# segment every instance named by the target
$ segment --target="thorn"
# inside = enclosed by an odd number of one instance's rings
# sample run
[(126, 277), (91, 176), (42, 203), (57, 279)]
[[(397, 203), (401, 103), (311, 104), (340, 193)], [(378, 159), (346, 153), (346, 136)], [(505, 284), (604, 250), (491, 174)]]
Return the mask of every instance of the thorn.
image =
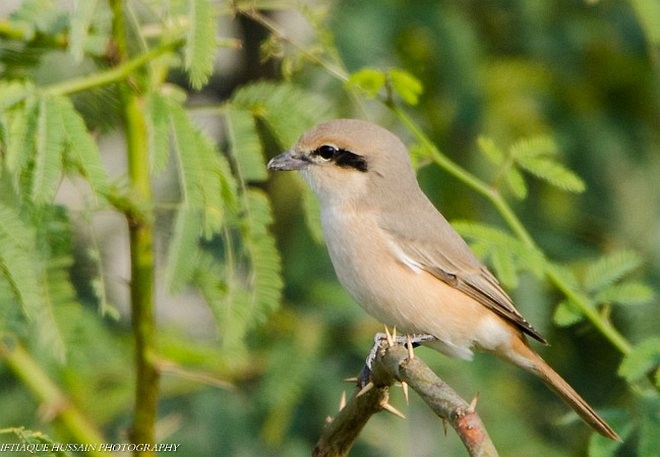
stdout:
[(374, 383), (371, 381), (370, 381), (357, 393), (356, 398), (357, 398), (363, 395), (369, 391), (374, 387)]
[(342, 394), (340, 398), (339, 407), (339, 411), (342, 411), (346, 405), (346, 391), (342, 391)]
[(326, 416), (325, 421), (326, 424), (329, 424), (333, 422), (333, 418), (330, 416)]
[[(396, 325), (395, 327), (394, 325), (392, 333), (392, 337), (393, 341), (396, 341), (397, 337)], [(389, 346), (393, 346), (395, 344), (392, 344)]]
[(401, 385), (405, 399), (407, 405), (409, 405), (409, 392), (408, 385), (405, 381), (401, 381)]
[(348, 377), (350, 378), (346, 378), (342, 381), (351, 383), (356, 382), (358, 381), (358, 377)]
[(446, 419), (442, 418), (442, 422), (444, 435), (446, 438), (448, 431), (448, 422)]
[(405, 415), (402, 413), (397, 409), (390, 404), (386, 402), (380, 405), (384, 410), (385, 410), (403, 419), (406, 419)]
[(478, 403), (479, 394), (477, 393), (473, 398), (470, 403), (468, 407), (467, 412), (472, 413), (474, 413), (476, 409), (477, 401)]
[(389, 347), (392, 347), (394, 344), (394, 340), (386, 324), (385, 326), (385, 331), (386, 337), (388, 344)]
[(413, 359), (415, 358), (413, 348), (412, 339), (410, 335), (406, 335), (407, 339), (408, 358), (412, 360)]

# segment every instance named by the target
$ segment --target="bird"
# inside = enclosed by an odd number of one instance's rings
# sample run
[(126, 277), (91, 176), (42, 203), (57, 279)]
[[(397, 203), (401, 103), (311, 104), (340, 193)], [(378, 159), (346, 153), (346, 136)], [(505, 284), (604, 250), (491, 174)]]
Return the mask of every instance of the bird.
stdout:
[(586, 423), (603, 436), (620, 441), (619, 436), (571, 386), (539, 356), (529, 343), (528, 336), (546, 345), (544, 337), (523, 317), (496, 278), (475, 255), (467, 244), (421, 190), (406, 147), (394, 133), (371, 122), (354, 119), (336, 119), (320, 123), (303, 134), (291, 149), (272, 158), (266, 167), (274, 171), (298, 171), (319, 200), (322, 233), (338, 280), (364, 310), (385, 325), (394, 326), (402, 333), (431, 335), (434, 339), (423, 344), (452, 357), (472, 361), (474, 351), (491, 353), (538, 377), (574, 410)]

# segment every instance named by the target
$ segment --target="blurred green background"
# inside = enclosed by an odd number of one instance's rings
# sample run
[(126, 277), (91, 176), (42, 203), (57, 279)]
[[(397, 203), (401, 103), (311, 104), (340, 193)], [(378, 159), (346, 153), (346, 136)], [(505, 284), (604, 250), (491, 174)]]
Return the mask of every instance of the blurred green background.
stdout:
[[(585, 193), (568, 193), (527, 176), (528, 196), (522, 201), (503, 190), (517, 215), (549, 259), (573, 267), (578, 275), (597, 257), (620, 250), (635, 250), (644, 262), (630, 277), (655, 287), (660, 279), (660, 6), (654, 1), (428, 1), (364, 0), (323, 2), (215, 2), (220, 37), (241, 39), (241, 49), (220, 49), (209, 84), (193, 91), (183, 71), (172, 71), (167, 81), (185, 88), (192, 115), (222, 145), (225, 141), (212, 111), (249, 82), (283, 79), (317, 98), (309, 109), (322, 117), (355, 117), (369, 119), (397, 133), (410, 146), (418, 142), (383, 102), (358, 95), (333, 74), (347, 75), (364, 68), (403, 68), (424, 86), (418, 104), (403, 108), (446, 156), (489, 183), (496, 178), (496, 171), (479, 150), (477, 137), (489, 137), (504, 150), (524, 136), (551, 135), (558, 145), (560, 160), (586, 181)], [(353, 391), (343, 379), (357, 374), (380, 324), (366, 315), (338, 284), (323, 244), (314, 236), (313, 204), (302, 182), (293, 174), (278, 174), (255, 186), (267, 192), (273, 204), (273, 232), (282, 258), (284, 290), (281, 306), (247, 332), (239, 348), (221, 347), (222, 333), (194, 292), (173, 296), (159, 295), (160, 346), (166, 358), (214, 372), (214, 386), (179, 367), (164, 375), (158, 429), (163, 441), (181, 443), (178, 455), (267, 456), (308, 456), (327, 417), (336, 413), (342, 391)], [(617, 373), (623, 355), (584, 319), (569, 326), (553, 325), (553, 312), (563, 294), (525, 270), (511, 293), (521, 312), (551, 343), (539, 353), (619, 430), (627, 430), (626, 442), (620, 447), (591, 438), (591, 431), (537, 380), (489, 356), (478, 355), (473, 363), (451, 360), (425, 348), (416, 353), (465, 398), (479, 394), (478, 410), (502, 456), (652, 455), (660, 439), (660, 411), (657, 393), (643, 378), (638, 385), (626, 383)], [(85, 289), (88, 271), (80, 255), (71, 270), (80, 303), (66, 364), (62, 366), (46, 352), (33, 348), (33, 355), (112, 441), (125, 441), (131, 413), (131, 355), (122, 258), (112, 253), (125, 247), (120, 222), (94, 214), (94, 225), (105, 267), (109, 300), (119, 311), (119, 319), (98, 316), (92, 291)], [(351, 456), (396, 456), (467, 455), (453, 432), (443, 433), (442, 424), (413, 393), (408, 407), (397, 390), (392, 401), (409, 419), (380, 414), (370, 420)], [(506, 228), (500, 216), (488, 201), (435, 165), (422, 158), (418, 174), (423, 189), (449, 220), (473, 220)], [(0, 73), (3, 79), (27, 78), (39, 85), (63, 79), (76, 72), (65, 52), (20, 48), (3, 28)], [(0, 428), (22, 425), (49, 433), (54, 439), (66, 442), (66, 435), (5, 365), (0, 365)], [(633, 345), (659, 334), (660, 316), (656, 298), (628, 306), (605, 306), (602, 310)], [(98, 94), (101, 101), (87, 103), (81, 94), (76, 107), (91, 118), (108, 169), (120, 169), (113, 101)], [(271, 157), (288, 146), (260, 123), (265, 157)], [(140, 18), (163, 13), (171, 2), (130, 2)], [(12, 22), (10, 14), (23, 2), (9, 2), (0, 6), (2, 26)], [(155, 184), (156, 193), (170, 196), (172, 175)], [(27, 2), (57, 11), (67, 10), (66, 2)], [(162, 240), (168, 240), (170, 218), (159, 218)], [(61, 204), (77, 212), (76, 201), (60, 194)], [(89, 240), (84, 233), (74, 245), (83, 251)], [(250, 14), (251, 6), (259, 7), (260, 16)], [(306, 126), (289, 126), (299, 134)]]

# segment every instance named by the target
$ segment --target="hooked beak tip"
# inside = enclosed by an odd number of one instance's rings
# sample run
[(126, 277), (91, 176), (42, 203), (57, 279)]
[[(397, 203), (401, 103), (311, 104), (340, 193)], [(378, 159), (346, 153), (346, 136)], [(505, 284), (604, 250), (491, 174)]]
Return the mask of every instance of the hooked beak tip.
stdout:
[(302, 168), (309, 163), (301, 157), (293, 154), (289, 151), (288, 151), (274, 157), (268, 162), (267, 167), (269, 170), (280, 171), (285, 171), (298, 170)]

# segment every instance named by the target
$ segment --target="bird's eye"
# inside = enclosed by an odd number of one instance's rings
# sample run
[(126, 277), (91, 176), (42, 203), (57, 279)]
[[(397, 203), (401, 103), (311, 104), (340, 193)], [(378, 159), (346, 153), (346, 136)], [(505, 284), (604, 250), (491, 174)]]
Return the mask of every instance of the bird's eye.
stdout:
[(314, 152), (321, 157), (326, 160), (330, 160), (334, 157), (338, 150), (333, 146), (328, 145), (325, 145), (321, 146)]

